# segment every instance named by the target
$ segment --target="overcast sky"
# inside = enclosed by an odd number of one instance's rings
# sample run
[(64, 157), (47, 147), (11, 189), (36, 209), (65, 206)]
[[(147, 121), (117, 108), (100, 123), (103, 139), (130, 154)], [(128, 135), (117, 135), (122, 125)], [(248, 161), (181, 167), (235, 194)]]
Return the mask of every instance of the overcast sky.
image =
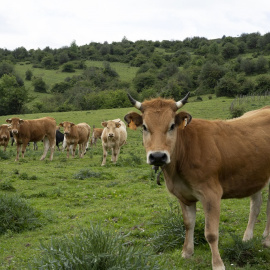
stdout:
[(114, 41), (121, 41), (125, 36), (129, 41), (144, 40), (183, 40), (188, 37), (200, 36), (209, 39), (220, 38), (224, 35), (235, 37), (244, 33), (259, 32), (263, 35), (270, 32), (270, 0), (264, 0), (148, 0), (48, 0), (13, 0), (9, 1), (2, 1), (0, 9), (0, 48), (5, 48), (11, 50), (22, 46), (28, 49), (43, 49), (48, 46), (53, 49), (68, 46), (74, 41), (80, 46), (94, 42), (102, 43), (106, 41), (110, 43)]

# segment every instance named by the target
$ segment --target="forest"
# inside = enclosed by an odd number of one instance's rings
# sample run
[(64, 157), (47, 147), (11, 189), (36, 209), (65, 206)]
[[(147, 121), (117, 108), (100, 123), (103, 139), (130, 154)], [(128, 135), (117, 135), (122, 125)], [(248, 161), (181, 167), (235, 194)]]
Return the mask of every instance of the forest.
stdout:
[[(270, 32), (263, 35), (256, 33), (244, 33), (237, 37), (224, 36), (218, 39), (210, 40), (203, 37), (195, 37), (187, 38), (182, 41), (178, 40), (149, 41), (145, 40), (130, 41), (125, 37), (119, 42), (90, 43), (79, 47), (74, 40), (69, 46), (56, 49), (49, 48), (27, 50), (23, 47), (19, 47), (12, 51), (0, 47), (0, 101), (2, 105), (0, 109), (0, 115), (23, 113), (29, 113), (104, 109), (130, 106), (126, 93), (130, 92), (137, 100), (159, 96), (169, 98), (179, 99), (188, 92), (200, 100), (200, 96), (205, 95), (211, 99), (212, 95), (231, 97), (266, 94), (270, 88)], [(49, 78), (58, 77), (57, 83), (48, 83), (43, 75), (50, 71)], [(125, 68), (125, 72), (120, 77), (118, 69), (113, 67), (116, 63)], [(19, 73), (18, 70), (23, 67), (25, 71)], [(36, 69), (43, 72), (36, 75)]]

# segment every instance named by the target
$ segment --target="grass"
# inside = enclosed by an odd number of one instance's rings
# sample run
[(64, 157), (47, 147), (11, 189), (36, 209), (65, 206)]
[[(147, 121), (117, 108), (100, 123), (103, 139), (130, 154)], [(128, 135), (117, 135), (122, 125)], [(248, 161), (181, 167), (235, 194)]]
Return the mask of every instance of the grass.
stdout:
[[(169, 195), (163, 181), (161, 186), (157, 185), (152, 169), (145, 161), (145, 153), (142, 143), (142, 135), (140, 131), (128, 130), (128, 137), (127, 144), (122, 147), (118, 163), (112, 164), (109, 157), (106, 166), (101, 167), (102, 155), (101, 141), (87, 152), (83, 159), (76, 157), (67, 160), (65, 152), (55, 151), (54, 159), (50, 162), (47, 157), (43, 162), (39, 160), (43, 152), (42, 142), (38, 143), (39, 147), (38, 151), (32, 150), (32, 145), (26, 149), (25, 159), (14, 163), (16, 148), (9, 145), (5, 154), (0, 150), (0, 170), (0, 195), (5, 196), (15, 196), (25, 202), (34, 212), (41, 213), (42, 226), (37, 226), (19, 231), (8, 229), (0, 237), (0, 269), (26, 269), (52, 247), (54, 249), (63, 244), (61, 239), (69, 239), (72, 247), (77, 248), (75, 238), (86, 237), (83, 232), (89, 232), (94, 225), (95, 231), (99, 232), (95, 226), (99, 225), (101, 230), (110, 233), (116, 240), (119, 235), (125, 235), (125, 241), (135, 248), (146, 248), (151, 256), (158, 255), (155, 260), (161, 269), (209, 269), (211, 265), (211, 253), (208, 245), (202, 241), (204, 216), (201, 204), (197, 204), (196, 243), (194, 256), (188, 260), (181, 259), (181, 244), (166, 249), (166, 238), (175, 239), (174, 232), (178, 233), (175, 228), (182, 224), (181, 214), (178, 216), (176, 199)], [(265, 250), (263, 254), (259, 251), (252, 260), (246, 260), (250, 264), (249, 268), (241, 268), (233, 261), (224, 253), (225, 248), (231, 245), (232, 234), (242, 237), (247, 223), (249, 210), (249, 199), (241, 200), (226, 200), (222, 201), (220, 224), (220, 250), (227, 269), (265, 269), (270, 267), (269, 250)], [(54, 117), (58, 123), (67, 120), (75, 123), (86, 122), (91, 126), (100, 127), (103, 120), (123, 118), (126, 113), (136, 109), (130, 108), (105, 110), (24, 115), (18, 116), (24, 119), (32, 119), (41, 117), (46, 115)], [(212, 119), (230, 117), (229, 109), (232, 99), (222, 98), (214, 98), (210, 100), (204, 96), (202, 102), (189, 102), (184, 109), (191, 113), (193, 117)], [(255, 238), (261, 239), (266, 219), (265, 213), (266, 207), (265, 202), (255, 228)], [(162, 239), (161, 235), (165, 235), (161, 248), (157, 254), (151, 249), (155, 246), (154, 239)], [(0, 124), (4, 123), (9, 116), (0, 116)], [(267, 193), (264, 189), (263, 194), (264, 202), (267, 198)]]

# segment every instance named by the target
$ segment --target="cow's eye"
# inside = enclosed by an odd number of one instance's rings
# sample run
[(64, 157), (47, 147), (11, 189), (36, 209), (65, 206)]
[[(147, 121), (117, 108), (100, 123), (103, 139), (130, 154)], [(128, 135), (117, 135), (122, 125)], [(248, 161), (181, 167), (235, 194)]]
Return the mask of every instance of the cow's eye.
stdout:
[(143, 124), (142, 126), (144, 131), (148, 131), (146, 126)]
[(175, 124), (172, 124), (170, 127), (169, 131), (170, 131), (174, 130), (175, 126)]

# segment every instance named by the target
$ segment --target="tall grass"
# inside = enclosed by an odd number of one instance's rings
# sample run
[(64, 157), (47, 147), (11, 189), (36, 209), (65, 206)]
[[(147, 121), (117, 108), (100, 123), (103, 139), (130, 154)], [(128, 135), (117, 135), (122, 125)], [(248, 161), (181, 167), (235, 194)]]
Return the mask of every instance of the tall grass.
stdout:
[(125, 236), (102, 230), (99, 225), (91, 225), (90, 229), (82, 229), (73, 236), (69, 237), (67, 236), (61, 239), (52, 238), (51, 242), (48, 244), (41, 244), (41, 257), (35, 259), (35, 262), (30, 267), (30, 269), (53, 269), (100, 270), (111, 270), (115, 269), (136, 270), (140, 269), (143, 270), (155, 270), (162, 269), (155, 260), (154, 255), (148, 250), (142, 246), (136, 247), (131, 245), (126, 241)]

